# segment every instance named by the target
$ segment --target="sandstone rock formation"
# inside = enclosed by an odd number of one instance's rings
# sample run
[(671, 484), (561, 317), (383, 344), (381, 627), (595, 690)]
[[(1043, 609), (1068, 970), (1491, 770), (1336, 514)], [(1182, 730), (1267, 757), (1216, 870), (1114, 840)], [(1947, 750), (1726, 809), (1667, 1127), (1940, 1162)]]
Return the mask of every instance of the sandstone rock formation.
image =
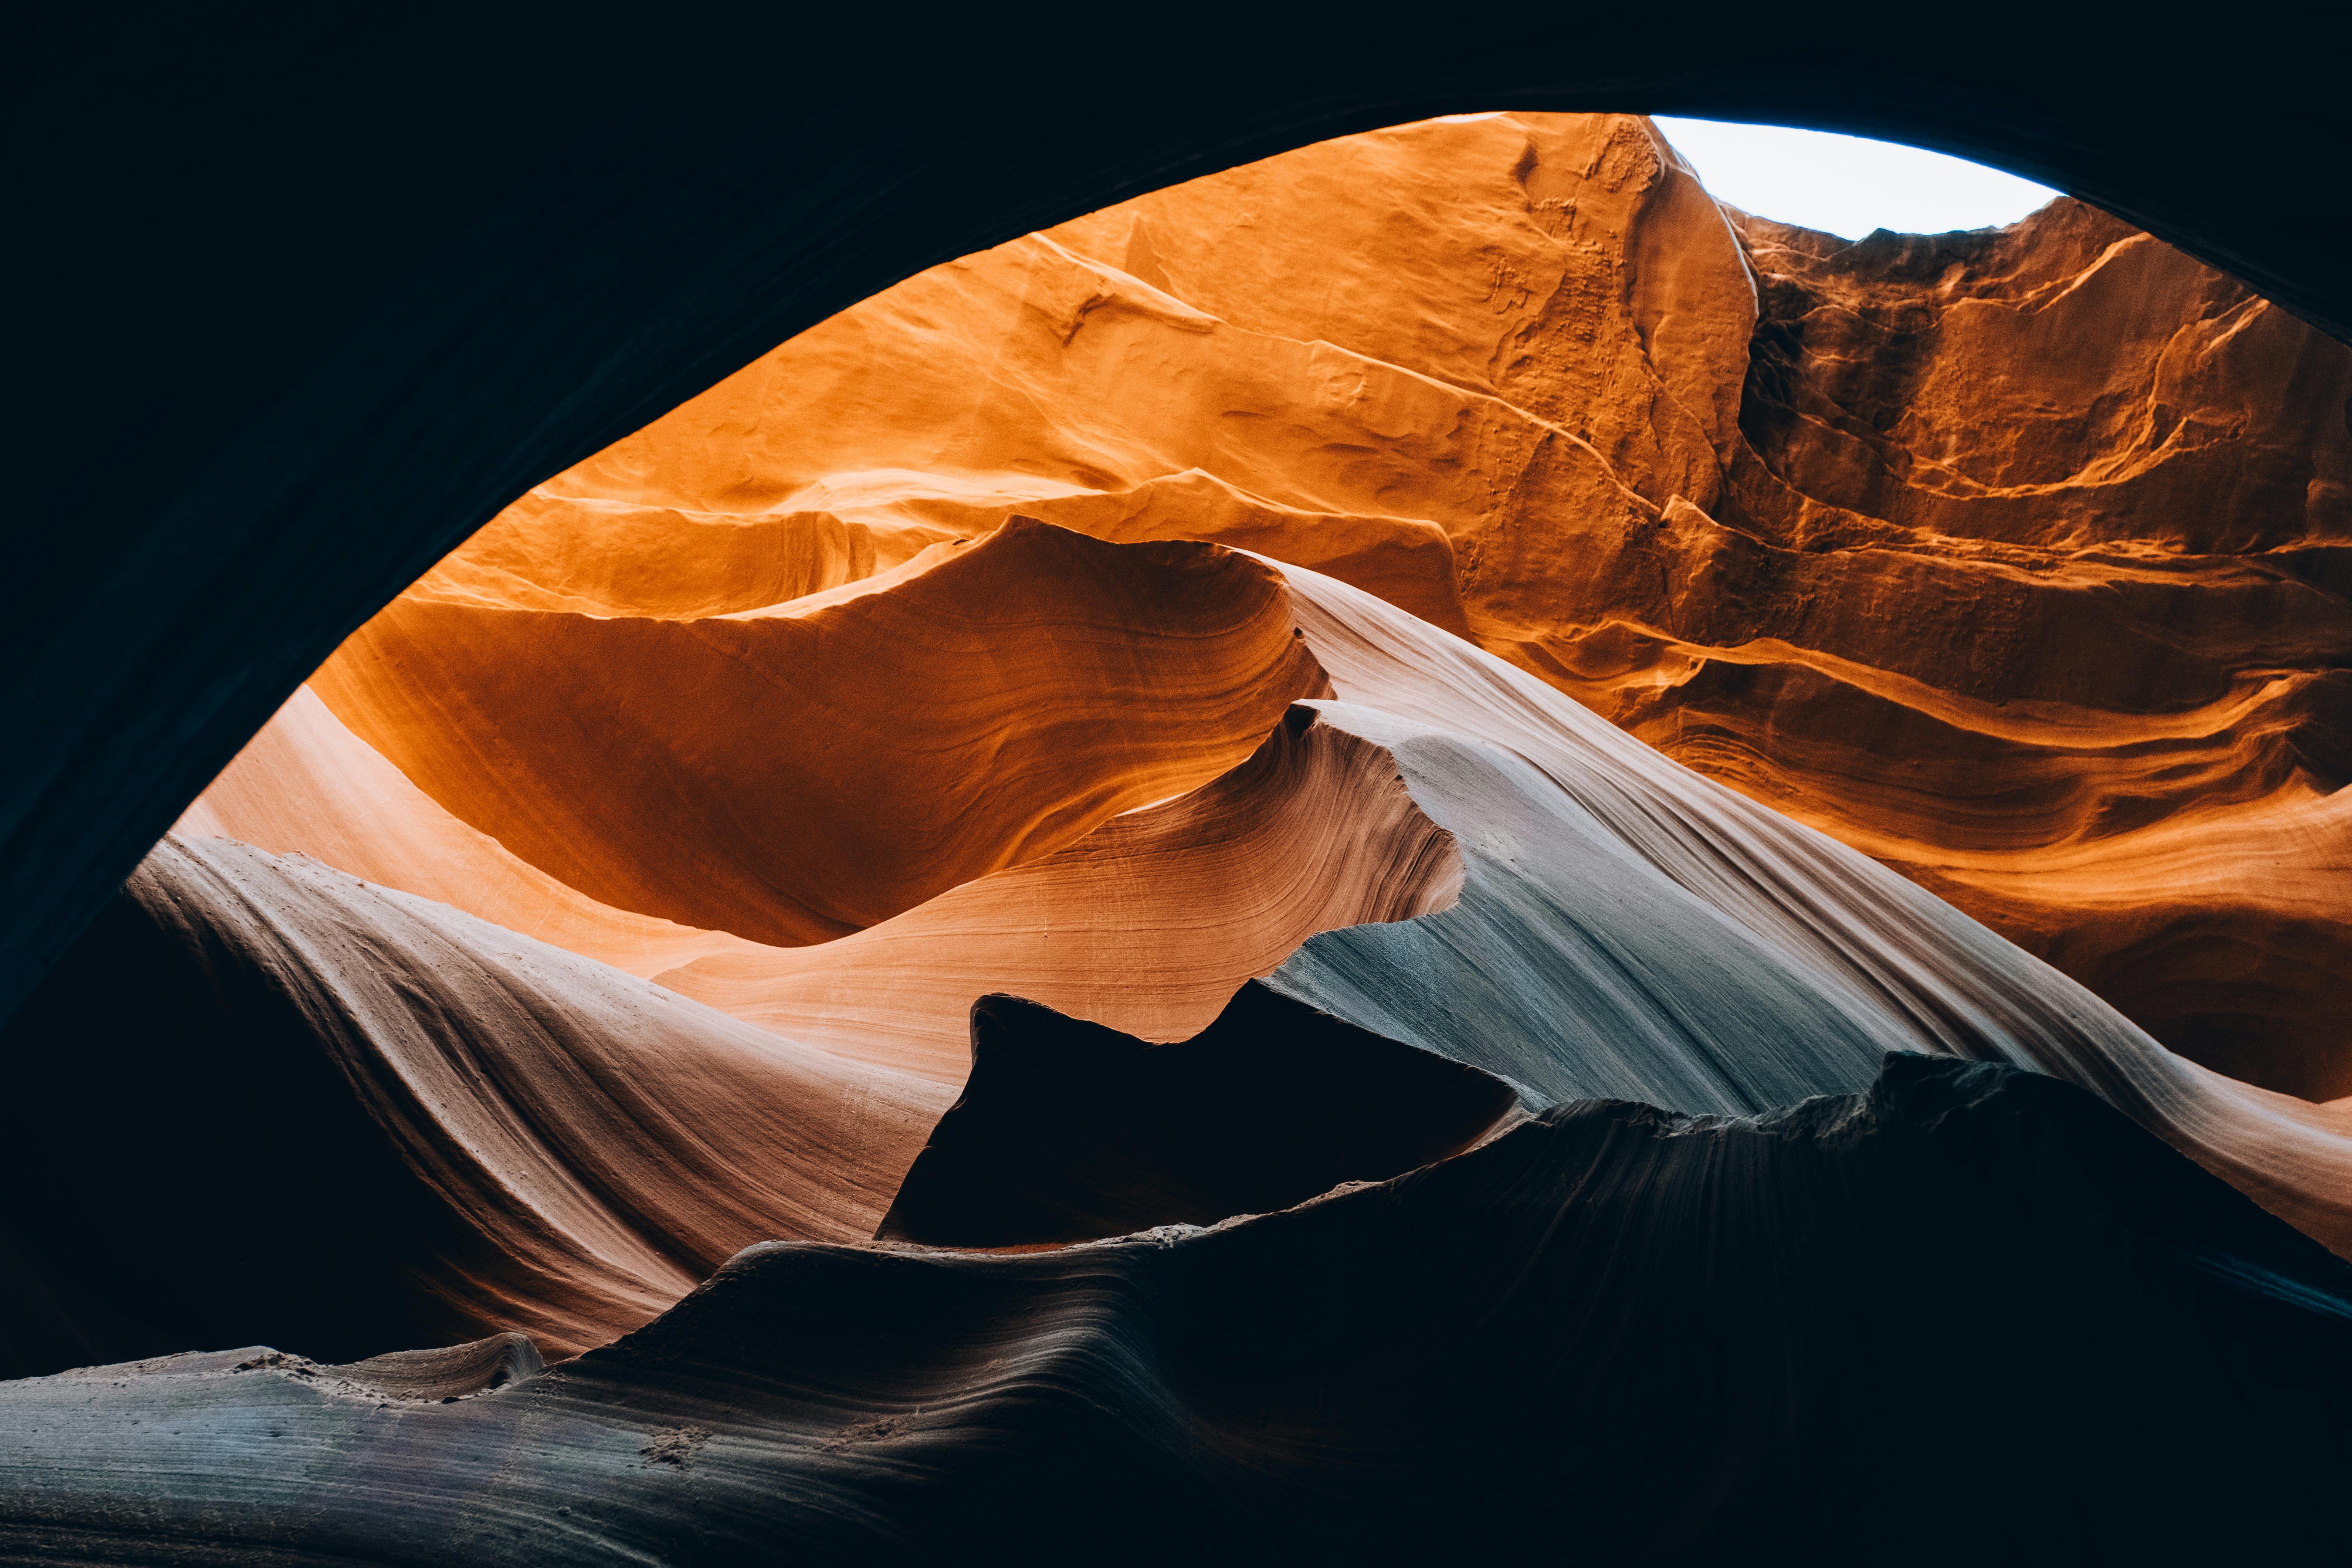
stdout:
[[(13, 1048), (64, 1075), (44, 1100), (94, 1107), (88, 1055), (65, 1047), (108, 974), (220, 970), (257, 975), (254, 1001), (217, 978), (179, 983), (179, 1012), (152, 1010), (171, 988), (142, 979), (113, 997), (114, 1034), (151, 1051), (184, 1036), (182, 1074), (241, 1076), (229, 1047), (272, 1016), (285, 1048), (349, 1079), (435, 1221), (385, 1264), (467, 1334), (524, 1322), (560, 1349), (596, 1342), (650, 1316), (758, 1226), (797, 1234), (869, 1234), (964, 1063), (960, 1034), (974, 996), (1012, 991), (1107, 1026), (1172, 1042), (1201, 1033), (1246, 979), (1359, 1029), (1490, 1074), (1528, 1111), (1593, 1095), (1737, 1115), (1866, 1086), (1889, 1048), (2014, 1062), (2088, 1086), (2325, 1244), (2352, 1254), (2352, 1128), (2338, 1112), (2215, 1074), (2165, 1050), (2084, 991), (1883, 868), (1674, 763), (1532, 676), (1355, 587), (1204, 545), (1099, 546), (1045, 524), (1014, 522), (969, 553), (1024, 552), (1043, 580), (1058, 568), (1146, 602), (1168, 602), (1152, 580), (1212, 581), (1281, 616), (1265, 668), (1331, 695), (1298, 704), (1240, 767), (1192, 795), (1109, 819), (1077, 844), (976, 879), (849, 938), (787, 950), (709, 932), (709, 948), (652, 985), (405, 894), (374, 893), (338, 872), (218, 839), (174, 840), (10, 1031)], [(66, 1289), (129, 1309), (137, 1290), (68, 1243), (105, 1228), (68, 1203), (27, 1242)], [(109, 1110), (100, 1129), (47, 1112), (23, 1158), (79, 1193), (78, 1149), (127, 1123)], [(475, 844), (466, 862), (416, 861), (457, 880), (479, 868), (489, 909), (521, 884), (507, 859)], [(872, 587), (871, 600), (909, 597), (967, 555), (942, 552)], [(263, 825), (324, 842), (362, 827), (317, 804)], [(421, 839), (470, 843), (430, 802), (410, 797), (393, 820)], [(1213, 644), (1233, 618), (1213, 601), (1155, 630)], [(806, 1162), (720, 1198), (771, 1147), (804, 1149)], [(1031, 628), (1013, 620), (980, 633), (982, 659), (1017, 655)], [(576, 895), (560, 911), (571, 929), (605, 934), (620, 918)], [(1021, 820), (1017, 781), (985, 797), (990, 820)], [(247, 788), (239, 764), (208, 812), (233, 808)], [(701, 1009), (677, 992), (699, 993), (758, 1029)], [(648, 1029), (677, 1040), (635, 1068)], [(265, 735), (255, 765), (289, 749)], [(876, 720), (897, 706), (874, 688)]]
[[(2061, 202), (2007, 232), (1826, 247), (1820, 237), (1743, 219), (1766, 306), (1741, 419), (1753, 458), (1734, 465), (1742, 526), (1800, 554), (1892, 559), (1886, 568), (1773, 565), (1727, 593), (1754, 606), (1729, 618), (1768, 658), (1713, 664), (1663, 703), (1637, 691), (1611, 710), (1637, 734), (1887, 861), (2084, 981), (2171, 1046), (2234, 1075), (2320, 1100), (2352, 1094), (2352, 932), (2346, 784), (2352, 779), (2352, 612), (2340, 563), (2352, 531), (2352, 353), (2161, 244), (2079, 204)], [(1904, 635), (1869, 634), (1857, 612), (1883, 605)]]
[[(0, 1040), (20, 1073), (0, 1163), (26, 1201), (0, 1216), (0, 1367), (1, 1406), (0, 1546), (51, 1559), (739, 1560), (782, 1533), (819, 1559), (1074, 1549), (1124, 1517), (1177, 1517), (1140, 1554), (1344, 1545), (1367, 1558), (1531, 1548), (1524, 1510), (1464, 1524), (1463, 1489), (1572, 1484), (1608, 1553), (1684, 1559), (1727, 1549), (1750, 1518), (1885, 1451), (1857, 1435), (1905, 1394), (1904, 1441), (1990, 1452), (2027, 1405), (2040, 1443), (1953, 1552), (2105, 1537), (2041, 1496), (2062, 1451), (2149, 1504), (2209, 1485), (2147, 1549), (2310, 1541), (2343, 1441), (2311, 1403), (2352, 1317), (2352, 1108), (2347, 814), (2346, 351), (2112, 218), (2064, 202), (2005, 232), (1838, 244), (1721, 208), (1643, 120), (1476, 114), (1347, 139), (1159, 193), (920, 275), (829, 321), (522, 500), (351, 638), (193, 807)], [(1935, 1321), (1998, 1326), (1973, 1350), (1922, 1335)], [(1869, 1507), (1915, 1513), (1920, 1482), (1894, 1478)], [(234, 1448), (262, 1420), (300, 1464)]]
[(170, 837), (1, 1037), (15, 1068), (0, 1165), (20, 1202), (7, 1217), (19, 1268), (51, 1310), (8, 1324), (14, 1355), (110, 1359), (220, 1342), (257, 1329), (332, 1360), (520, 1329), (553, 1354), (601, 1344), (667, 1308), (741, 1246), (781, 1236), (843, 1241), (870, 1236), (950, 1094), (926, 1080), (845, 1061), (750, 1026), (604, 965), (295, 855), (280, 858), (231, 840)]
[[(1233, 555), (1164, 545), (1165, 571), (1112, 566), (1110, 551), (1066, 532), (1010, 527), (967, 549), (950, 542), (887, 574), (770, 606), (743, 604), (717, 615), (539, 610), (545, 590), (498, 596), (490, 574), (435, 574), (362, 629), (313, 683), (331, 709), (444, 805), (570, 886), (608, 903), (778, 944), (814, 942), (866, 927), (972, 878), (1065, 845), (1118, 812), (1185, 791), (1250, 753), (1292, 698), (1313, 694), (1316, 672), (1297, 656), (1272, 575)], [(877, 705), (877, 693), (924, 691), (919, 708)]]
[(925, 274), (842, 314), (536, 492), (441, 568), (435, 580), (545, 580), (534, 601), (691, 614), (786, 587), (826, 588), (1025, 513), (1108, 539), (1211, 538), (1341, 577), (1528, 667), (1664, 752), (1897, 868), (2087, 984), (2177, 1049), (2242, 1078), (2320, 1101), (2352, 1094), (2347, 829), (2338, 792), (2352, 776), (2352, 620), (2338, 564), (2352, 536), (2352, 352), (2160, 243), (2066, 199), (2004, 232), (1844, 243), (1720, 209), (1644, 122), (1629, 117), (1493, 115), (1433, 121), (1329, 143), (1160, 192)]

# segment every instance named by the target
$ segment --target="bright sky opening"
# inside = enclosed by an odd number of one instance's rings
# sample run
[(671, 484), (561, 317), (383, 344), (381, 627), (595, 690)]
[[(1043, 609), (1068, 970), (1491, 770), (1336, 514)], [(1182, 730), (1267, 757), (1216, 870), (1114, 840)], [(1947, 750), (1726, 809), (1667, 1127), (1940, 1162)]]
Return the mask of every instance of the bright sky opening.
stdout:
[(1911, 147), (1824, 132), (1658, 116), (1654, 121), (1717, 199), (1757, 216), (1855, 239), (1879, 228), (1906, 233), (1930, 233), (2001, 226), (2023, 217), (2060, 194), (2018, 176), (1948, 155)]

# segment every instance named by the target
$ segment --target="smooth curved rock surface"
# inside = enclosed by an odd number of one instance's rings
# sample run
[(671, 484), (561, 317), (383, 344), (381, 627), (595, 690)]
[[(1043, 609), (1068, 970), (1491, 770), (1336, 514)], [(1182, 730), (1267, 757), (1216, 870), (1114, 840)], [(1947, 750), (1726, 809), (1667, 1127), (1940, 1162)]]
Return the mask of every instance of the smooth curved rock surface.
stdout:
[[(13, 1371), (144, 1357), (0, 1386), (0, 1553), (48, 1561), (666, 1561), (1071, 1555), (1146, 1534), (1131, 1556), (1449, 1557), (1578, 1548), (1609, 1560), (1715, 1560), (1769, 1542), (1818, 1558), (1910, 1556), (2282, 1560), (2331, 1550), (2342, 1433), (2352, 1153), (2326, 999), (2340, 965), (2341, 349), (2134, 230), (2064, 202), (2003, 233), (1840, 246), (1722, 210), (1638, 118), (1478, 114), (1396, 128), (1145, 197), (909, 279), (533, 492), (369, 625), (194, 808), (0, 1042), (20, 1072), (0, 1170), (25, 1197), (0, 1226), (0, 1349)], [(2187, 1059), (1922, 886), (1998, 921), (2243, 1082)], [(954, 1031), (973, 994), (1013, 987), (1037, 1002), (983, 1002), (969, 1082)]]
[[(1633, 1099), (1694, 1111), (1754, 1113), (1814, 1094), (1858, 1091), (1888, 1049), (1946, 1053), (2029, 1066), (2088, 1086), (2332, 1247), (2352, 1250), (2352, 1127), (2339, 1111), (2231, 1079), (2169, 1053), (2074, 983), (1862, 856), (1684, 769), (1523, 670), (1357, 588), (1286, 565), (1282, 601), (1298, 633), (1280, 642), (1335, 695), (1296, 710), (1247, 764), (1195, 795), (1118, 818), (1055, 857), (975, 880), (866, 932), (795, 951), (735, 944), (662, 975), (663, 982), (792, 1037), (950, 1085), (962, 1082), (969, 997), (1006, 991), (1144, 1038), (1181, 1039), (1204, 1026), (1240, 981), (1263, 974), (1274, 989), (1358, 1026), (1463, 1062), (1512, 1083), (1529, 1110), (1591, 1095)], [(1068, 537), (1054, 527), (1023, 522), (1020, 539)], [(877, 579), (870, 597), (884, 601), (904, 586)]]
[[(0, 725), (19, 763), (0, 779), (0, 1008), (13, 1008), (174, 818), (344, 636), (511, 500), (793, 334), (923, 268), (1154, 187), (1385, 124), (1487, 108), (1640, 110), (1807, 125), (1936, 146), (2071, 190), (2221, 268), (2339, 337), (2352, 328), (2341, 233), (2320, 193), (2335, 179), (2336, 58), (2312, 38), (2305, 9), (2255, 0), (2221, 34), (2120, 28), (2105, 13), (2037, 13), (2030, 34), (1880, 11), (1793, 29), (1748, 5), (1698, 5), (1670, 33), (1643, 9), (1517, 17), (1507, 39), (1423, 0), (1207, 9), (1186, 29), (1141, 17), (1116, 70), (1064, 72), (1049, 94), (1003, 90), (1035, 69), (1037, 35), (977, 13), (917, 31), (879, 12), (746, 14), (724, 30), (567, 28), (525, 13), (449, 26), (389, 12), (337, 30), (289, 27), (258, 12), (125, 28), (100, 13), (47, 17), (13, 106), (37, 154), (21, 170), (28, 297), (49, 302), (18, 323), (21, 531), (1, 634)], [(1044, 35), (1104, 39), (1100, 10), (1049, 11)], [(836, 63), (773, 90), (779, 58)]]
[(1533, 1105), (1591, 1095), (1643, 1099), (1687, 1109), (1745, 1112), (1865, 1083), (1884, 1050), (1946, 1052), (2029, 1066), (2092, 1089), (2332, 1248), (2352, 1255), (2352, 1124), (2337, 1110), (2227, 1078), (2167, 1050), (2082, 987), (1883, 867), (1670, 761), (1523, 671), (1348, 585), (1288, 568), (1295, 614), (1338, 695), (1321, 720), (1385, 747), (1419, 805), (1456, 839), (1466, 869), (1456, 906), (1405, 924), (1356, 927), (1309, 940), (1268, 984), (1361, 1026), (1470, 1062), (1521, 1085)]
[(307, 686), (299, 691), (173, 826), (182, 837), (231, 838), (278, 855), (302, 854), (370, 882), (398, 889), (635, 974), (649, 976), (727, 947), (744, 945), (724, 933), (698, 930), (602, 905), (517, 857), (490, 837), (457, 819), (341, 723)]
[(13, 1203), (5, 1222), (21, 1272), (5, 1314), (16, 1373), (265, 1337), (332, 1361), (516, 1328), (561, 1354), (599, 1344), (661, 1312), (741, 1246), (782, 1235), (837, 1240), (869, 1237), (950, 1093), (925, 1080), (846, 1061), (747, 1026), (621, 972), (308, 860), (222, 840), (169, 838), (5, 1034), (13, 1072), (0, 1163)]
[(1569, 1104), (1463, 1157), (1276, 1215), (1014, 1257), (790, 1244), (749, 1248), (666, 1317), (611, 1346), (488, 1394), (424, 1407), (353, 1396), (298, 1367), (101, 1368), (0, 1385), (0, 1543), (47, 1562), (740, 1563), (773, 1555), (843, 1563), (1088, 1555), (1112, 1537), (1137, 1561), (1428, 1560), (1469, 1552), (1556, 1552), (1565, 1528), (1593, 1561), (1696, 1563), (1759, 1552), (1839, 1563), (1912, 1562), (2289, 1560), (2331, 1553), (2341, 1524), (2332, 1484), (2351, 1455), (2335, 1414), (2352, 1322), (2352, 1271), (2074, 1089), (1998, 1067), (1896, 1057), (1869, 1090), (1753, 1119), (1682, 1118), (1618, 1102)]
[(492, 602), (432, 575), (354, 636), (310, 682), (331, 710), (446, 808), (537, 867), (601, 903), (782, 946), (818, 942), (873, 924), (971, 878), (1054, 851), (1112, 816), (1203, 784), (1251, 753), (1292, 699), (1316, 693), (1320, 677), (1297, 650), (1277, 577), (1237, 553), (1184, 542), (1119, 552), (1065, 531), (1016, 521), (968, 546), (946, 543), (887, 575), (770, 607), (695, 618), (557, 612)]
[(1184, 1040), (1211, 1026), (1244, 981), (1273, 972), (1317, 931), (1413, 918), (1452, 904), (1461, 887), (1461, 859), (1451, 836), (1423, 813), (1382, 748), (1318, 721), (1314, 707), (1297, 704), (1244, 764), (1184, 796), (1115, 817), (1056, 854), (959, 886), (896, 918), (829, 943), (789, 950), (739, 943), (657, 974), (659, 983), (734, 1016), (847, 1056), (961, 1085), (970, 1067), (970, 1006), (979, 995), (1006, 992), (1151, 1041)]
[(1008, 989), (1155, 1041), (1185, 1038), (1213, 1022), (1238, 984), (1276, 968), (1310, 934), (1345, 925), (1412, 917), (1448, 904), (1459, 889), (1460, 864), (1449, 837), (1415, 806), (1385, 752), (1316, 721), (1313, 708), (1296, 705), (1247, 761), (1197, 790), (1115, 816), (1066, 849), (955, 888), (869, 930), (808, 948), (778, 948), (630, 914), (585, 898), (457, 819), (350, 731), (306, 688), (183, 817), (177, 830), (306, 856), (640, 975), (745, 1020), (845, 1056), (959, 1085), (968, 1066), (968, 1008), (976, 995)]
[(712, 595), (711, 519), (761, 531), (794, 520), (830, 573), (1025, 513), (1109, 540), (1209, 538), (1341, 578), (1522, 665), (1667, 753), (1891, 865), (2087, 984), (2173, 1048), (2235, 1077), (2318, 1102), (2352, 1095), (2350, 839), (2334, 802), (2352, 778), (2352, 607), (2340, 565), (2352, 547), (2352, 350), (2161, 241), (2069, 198), (2001, 231), (1844, 242), (1720, 208), (1647, 122), (1631, 115), (1458, 115), (1342, 139), (1165, 189), (921, 274), (842, 313), (543, 486), (451, 563), (551, 561), (602, 519), (673, 517), (680, 581), (633, 592)]

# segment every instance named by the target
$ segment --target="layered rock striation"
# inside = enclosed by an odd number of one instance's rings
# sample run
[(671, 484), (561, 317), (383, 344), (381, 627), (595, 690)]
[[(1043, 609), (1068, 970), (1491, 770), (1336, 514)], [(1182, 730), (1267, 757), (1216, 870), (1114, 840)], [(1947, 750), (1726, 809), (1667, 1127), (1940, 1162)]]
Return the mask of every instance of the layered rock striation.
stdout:
[[(1528, 668), (1664, 752), (1896, 868), (2088, 984), (2171, 1046), (2233, 1075), (2319, 1101), (2352, 1093), (2352, 1040), (2335, 998), (2352, 979), (2344, 896), (2352, 615), (2345, 597), (2352, 352), (2147, 235), (2067, 199), (2002, 232), (1841, 242), (1722, 209), (1644, 121), (1619, 116), (1486, 115), (1433, 121), (1328, 143), (1163, 191), (921, 275), (832, 320), (527, 498), (436, 575), (541, 582), (539, 602), (672, 614), (847, 582), (1023, 513), (1110, 540), (1213, 539), (1342, 578)], [(663, 541), (608, 555), (584, 540)]]
[(840, 1058), (752, 1027), (618, 970), (319, 863), (223, 839), (168, 837), (0, 1037), (13, 1073), (0, 1159), (13, 1201), (1, 1237), (14, 1257), (5, 1347), (12, 1373), (268, 1338), (338, 1361), (519, 1329), (553, 1354), (598, 1345), (657, 1314), (745, 1244), (782, 1236), (846, 1241), (870, 1237), (951, 1093), (927, 1080)]
[(1966, 1514), (1912, 1557), (2285, 1554), (2327, 1541), (2352, 1247), (2347, 848), (2346, 351), (2140, 234), (2065, 201), (2003, 232), (1838, 243), (1724, 209), (1640, 119), (1475, 114), (1347, 139), (1173, 188), (923, 274), (835, 318), (522, 500), (350, 639), (194, 805), (0, 1038), (16, 1090), (0, 1121), (0, 1552), (46, 1561), (714, 1562), (1073, 1553), (1161, 1521), (1133, 1554), (1412, 1558), (1554, 1549), (1559, 1508), (1608, 1560), (1712, 1560), (1795, 1518), (1813, 1556), (1865, 1561), (1949, 1499), (1930, 1453), (1978, 1456)]
[[(1057, 569), (1143, 600), (1206, 578), (1281, 616), (1239, 689), (1328, 692), (1290, 705), (1238, 767), (1178, 798), (1110, 817), (1073, 844), (970, 881), (846, 938), (789, 948), (633, 918), (566, 889), (365, 764), (352, 733), (299, 702), (191, 815), (189, 827), (249, 820), (286, 854), (216, 837), (172, 837), (8, 1032), (13, 1055), (39, 1064), (15, 1155), (28, 1191), (58, 1194), (12, 1231), (42, 1300), (103, 1306), (102, 1343), (143, 1355), (173, 1342), (142, 1281), (105, 1240), (135, 1218), (139, 1188), (181, 1165), (223, 1173), (189, 1191), (194, 1216), (236, 1214), (279, 1183), (302, 1182), (320, 1213), (354, 1217), (356, 1289), (267, 1233), (220, 1247), (201, 1217), (176, 1230), (180, 1269), (225, 1281), (185, 1305), (235, 1323), (275, 1300), (313, 1353), (345, 1359), (418, 1339), (525, 1327), (556, 1351), (585, 1348), (646, 1321), (748, 1239), (872, 1236), (971, 1065), (973, 999), (1005, 993), (1176, 1053), (1118, 1093), (1201, 1107), (1271, 1089), (1180, 1068), (1247, 983), (1357, 1033), (1366, 1060), (1327, 1142), (1421, 1113), (1428, 1073), (1374, 1066), (1395, 1050), (1458, 1065), (1507, 1093), (1514, 1116), (1596, 1096), (1734, 1116), (1866, 1087), (1889, 1049), (2012, 1063), (2084, 1085), (2328, 1247), (2352, 1253), (2352, 1128), (2337, 1111), (2223, 1076), (2167, 1050), (2079, 986), (1867, 858), (1680, 766), (1514, 665), (1339, 580), (1203, 544), (1108, 545), (1028, 521), (869, 584), (869, 598), (921, 597), (927, 578), (980, 552), (1022, 552), (1048, 600)], [(394, 829), (371, 868), (611, 945), (661, 984), (318, 863), (295, 845), (363, 841), (377, 811)], [(990, 821), (1024, 821), (1066, 775), (1013, 775), (982, 795)], [(1233, 616), (1213, 602), (1153, 635), (1214, 645)], [(369, 783), (261, 810), (270, 779)], [(1444, 1124), (1380, 1146), (1439, 1151), (1478, 1131)], [(1336, 1182), (1393, 1175), (1378, 1162), (1307, 1166)], [(332, 1127), (334, 1157), (309, 1173), (301, 1142)], [(988, 632), (1019, 658), (1031, 630), (1013, 621)], [(237, 1098), (257, 1073), (286, 1102)], [(1174, 664), (1170, 700), (1181, 710), (1192, 665)], [(899, 1232), (981, 1243), (1031, 1237)], [(887, 691), (869, 729), (893, 733)], [(54, 1306), (26, 1321), (79, 1321)]]
[(536, 609), (532, 592), (493, 595), (488, 574), (437, 573), (361, 629), (312, 683), (339, 718), (451, 811), (578, 890), (609, 904), (787, 946), (847, 934), (1000, 867), (1056, 848), (1118, 812), (1188, 790), (1251, 753), (1290, 700), (1317, 689), (1312, 662), (1297, 658), (1275, 575), (1234, 554), (1168, 544), (1144, 571), (1081, 536), (1012, 525), (972, 545), (949, 541), (892, 573), (776, 605), (689, 616)]

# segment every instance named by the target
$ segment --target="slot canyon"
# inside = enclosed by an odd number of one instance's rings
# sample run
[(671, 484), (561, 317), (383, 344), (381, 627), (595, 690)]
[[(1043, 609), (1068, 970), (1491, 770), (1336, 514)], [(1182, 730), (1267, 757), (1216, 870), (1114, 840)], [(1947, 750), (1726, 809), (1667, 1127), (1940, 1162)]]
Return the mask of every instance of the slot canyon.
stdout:
[(0, 1027), (11, 1090), (0, 1113), (0, 1560), (53, 1564), (1447, 1560), (1538, 1552), (1590, 1562), (2278, 1562), (2342, 1551), (2352, 1319), (2352, 347), (2230, 274), (2073, 195), (2004, 227), (1844, 240), (1728, 206), (1647, 117), (1529, 110), (1448, 115), (1338, 137), (1168, 185), (922, 270), (816, 323), (527, 490), (345, 637), (178, 817)]

